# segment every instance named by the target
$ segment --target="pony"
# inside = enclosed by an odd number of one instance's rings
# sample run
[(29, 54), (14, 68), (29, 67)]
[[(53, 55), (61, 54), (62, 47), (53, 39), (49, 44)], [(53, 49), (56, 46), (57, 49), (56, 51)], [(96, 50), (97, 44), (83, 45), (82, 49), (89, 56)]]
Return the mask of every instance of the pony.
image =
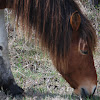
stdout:
[[(96, 34), (95, 30), (88, 19), (86, 17), (81, 11), (77, 4), (76, 4), (74, 0), (3, 0), (5, 1), (0, 0), (1, 8), (1, 9), (6, 8), (11, 8), (14, 12), (15, 15), (17, 15), (17, 22), (20, 20), (22, 22), (22, 26), (26, 34), (24, 35), (28, 38), (32, 38), (32, 30), (35, 30), (36, 32), (35, 34), (37, 38), (39, 38), (42, 47), (49, 52), (51, 58), (54, 65), (57, 70), (62, 76), (70, 85), (74, 89), (74, 93), (81, 96), (90, 97), (94, 94), (96, 89), (97, 83), (97, 76), (94, 64), (93, 56), (93, 52), (95, 52), (96, 42)], [(13, 85), (13, 86), (14, 89), (16, 87), (16, 93), (13, 95), (20, 94), (24, 91), (18, 86)], [(6, 88), (7, 90), (11, 91), (11, 94), (13, 94), (12, 89)], [(11, 81), (10, 86), (12, 85), (14, 80), (12, 77), (12, 83)]]

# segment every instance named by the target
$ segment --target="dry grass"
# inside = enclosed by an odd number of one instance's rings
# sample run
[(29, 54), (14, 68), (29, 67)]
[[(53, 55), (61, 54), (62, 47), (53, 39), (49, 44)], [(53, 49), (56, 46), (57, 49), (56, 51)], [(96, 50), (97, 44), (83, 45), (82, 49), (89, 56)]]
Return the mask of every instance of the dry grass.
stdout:
[[(49, 54), (47, 53), (43, 53), (38, 45), (35, 45), (35, 42), (31, 43), (25, 42), (24, 38), (22, 38), (18, 39), (17, 34), (15, 34), (15, 29), (14, 22), (11, 23), (10, 13), (6, 12), (7, 13), (6, 22), (7, 29), (9, 33), (9, 52), (12, 69), (13, 74), (15, 79), (19, 86), (21, 86), (25, 91), (25, 97), (17, 97), (13, 99), (14, 100), (79, 100), (79, 98), (71, 95), (73, 90), (66, 82), (61, 76), (55, 69), (49, 57)], [(100, 43), (98, 40), (98, 44), (97, 51), (94, 57), (95, 59), (95, 63), (98, 75), (98, 87), (96, 93), (97, 96), (94, 97), (93, 100), (100, 100), (100, 60)], [(98, 39), (100, 35), (100, 18), (99, 14), (97, 17), (97, 12), (99, 11), (93, 8), (90, 12), (89, 4), (85, 4), (88, 9), (89, 13), (88, 14), (89, 19), (91, 19), (95, 28), (96, 28), (98, 35)], [(11, 98), (10, 96), (6, 96), (3, 92), (0, 92), (0, 100), (12, 100), (12, 99)], [(21, 29), (17, 30), (18, 33), (22, 33)], [(32, 40), (33, 42), (34, 40), (34, 36)], [(89, 100), (88, 98), (87, 100)], [(95, 23), (96, 22), (98, 23)]]

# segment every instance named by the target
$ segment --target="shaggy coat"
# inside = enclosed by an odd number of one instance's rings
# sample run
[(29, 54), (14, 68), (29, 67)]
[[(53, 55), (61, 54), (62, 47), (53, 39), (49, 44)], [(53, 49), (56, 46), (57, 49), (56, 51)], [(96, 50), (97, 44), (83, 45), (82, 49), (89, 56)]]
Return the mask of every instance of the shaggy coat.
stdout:
[[(53, 62), (56, 68), (60, 73), (70, 84), (74, 89), (78, 89), (80, 92), (81, 84), (86, 85), (90, 88), (87, 89), (89, 89), (93, 90), (93, 86), (97, 84), (97, 77), (94, 65), (93, 56), (93, 54), (92, 54), (95, 49), (96, 45), (96, 33), (90, 22), (83, 14), (76, 3), (72, 0), (11, 0), (7, 0), (8, 7), (11, 7), (14, 11), (15, 15), (17, 15), (17, 20), (22, 22), (22, 25), (23, 29), (27, 31), (26, 33), (26, 37), (30, 38), (32, 35), (32, 30), (36, 30), (35, 34), (37, 38), (38, 37), (43, 48), (44, 48), (49, 52)], [(86, 47), (87, 45), (88, 49), (81, 50), (84, 46)], [(86, 56), (81, 55), (84, 53), (85, 54), (86, 53)], [(83, 51), (85, 50), (89, 52), (88, 53)], [(91, 87), (90, 87), (89, 82), (91, 83)], [(78, 20), (79, 17), (79, 22)], [(79, 47), (79, 52), (78, 50)]]

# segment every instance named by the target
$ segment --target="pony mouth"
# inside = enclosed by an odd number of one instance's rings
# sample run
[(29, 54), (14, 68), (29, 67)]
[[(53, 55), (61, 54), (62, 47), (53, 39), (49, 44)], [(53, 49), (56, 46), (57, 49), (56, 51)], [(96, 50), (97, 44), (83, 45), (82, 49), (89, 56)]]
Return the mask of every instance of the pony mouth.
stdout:
[(82, 87), (74, 90), (73, 95), (79, 96), (79, 97), (83, 98), (87, 98), (91, 99), (94, 95), (96, 90), (96, 85), (94, 85), (92, 89), (90, 90), (92, 91), (87, 90), (87, 89)]

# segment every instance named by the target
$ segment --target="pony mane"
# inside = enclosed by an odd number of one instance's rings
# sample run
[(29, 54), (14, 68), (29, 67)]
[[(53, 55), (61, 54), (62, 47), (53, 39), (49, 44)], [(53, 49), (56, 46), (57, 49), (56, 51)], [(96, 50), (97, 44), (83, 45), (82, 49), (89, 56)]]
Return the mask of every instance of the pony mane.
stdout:
[[(24, 29), (26, 29), (31, 32), (27, 32), (27, 37), (29, 37), (33, 34), (32, 33), (33, 28), (36, 32), (37, 37), (38, 36), (43, 47), (45, 47), (55, 58), (56, 63), (60, 61), (61, 58), (63, 62), (67, 62), (63, 60), (67, 57), (65, 56), (67, 56), (71, 41), (72, 37), (72, 32), (73, 32), (72, 28), (70, 24), (70, 16), (71, 16), (73, 12), (78, 11), (81, 17), (81, 22), (79, 30), (78, 30), (80, 34), (80, 38), (81, 38), (86, 41), (89, 45), (91, 51), (93, 51), (95, 50), (96, 42), (96, 34), (94, 29), (89, 21), (82, 13), (78, 6), (74, 1), (75, 0), (13, 0), (13, 7), (14, 11), (17, 16), (18, 20), (21, 19)], [(9, 5), (11, 5), (10, 3)]]

